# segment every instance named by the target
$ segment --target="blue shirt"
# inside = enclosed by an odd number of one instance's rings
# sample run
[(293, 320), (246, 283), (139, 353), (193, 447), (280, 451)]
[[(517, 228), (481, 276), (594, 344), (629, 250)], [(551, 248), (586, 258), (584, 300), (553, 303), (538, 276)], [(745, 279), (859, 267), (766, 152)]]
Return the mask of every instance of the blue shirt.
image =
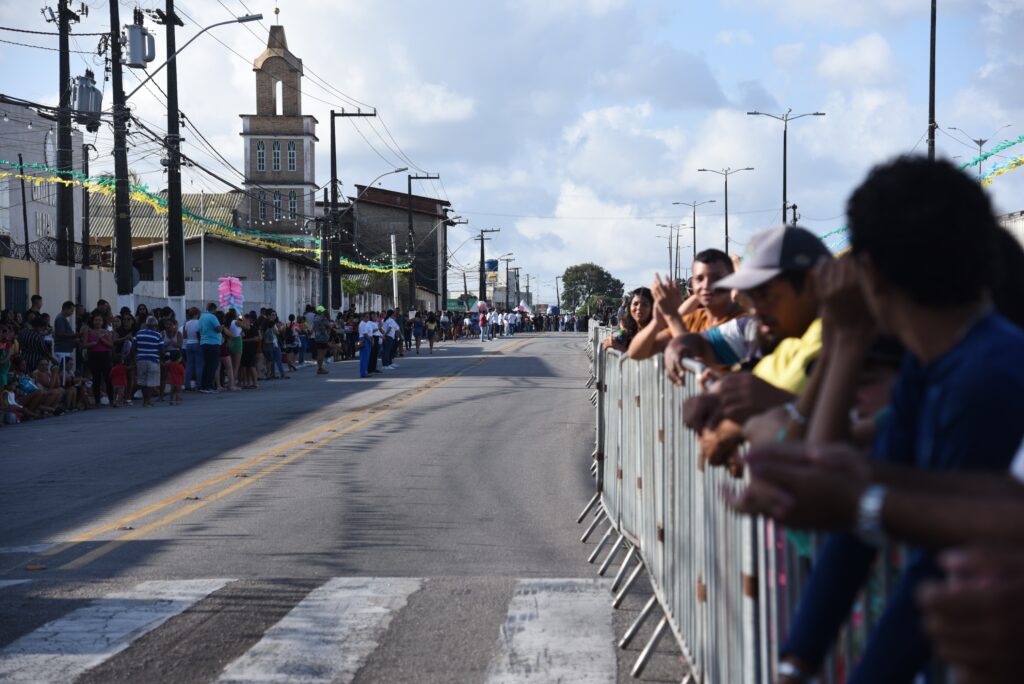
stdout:
[[(958, 343), (940, 358), (923, 365), (908, 353), (893, 390), (891, 410), (874, 443), (873, 459), (930, 469), (1007, 469), (1024, 434), (1024, 366), (1021, 362), (1024, 332), (994, 312), (981, 318)], [(783, 653), (797, 655), (814, 664), (822, 663), (869, 572), (877, 551), (846, 532), (828, 535), (803, 594)], [(932, 553), (914, 549), (909, 555), (906, 566), (881, 618), (870, 637), (863, 658), (848, 682), (854, 684), (873, 682), (910, 682), (930, 661), (930, 647), (922, 631), (914, 593), (921, 580), (940, 575)]]
[(162, 349), (164, 342), (163, 336), (157, 331), (147, 328), (143, 328), (135, 335), (136, 355), (137, 360), (144, 360), (159, 363)]
[(200, 345), (220, 345), (222, 341), (222, 337), (219, 329), (221, 324), (215, 315), (210, 312), (204, 312), (199, 319)]

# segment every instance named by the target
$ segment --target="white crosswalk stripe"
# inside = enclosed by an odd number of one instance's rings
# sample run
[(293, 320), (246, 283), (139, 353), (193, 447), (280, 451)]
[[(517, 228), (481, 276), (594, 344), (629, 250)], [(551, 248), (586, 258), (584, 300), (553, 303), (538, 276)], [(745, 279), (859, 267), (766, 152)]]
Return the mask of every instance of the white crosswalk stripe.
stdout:
[(512, 684), (522, 682), (558, 682), (562, 684), (616, 682), (616, 662), (609, 582), (601, 580), (563, 579), (525, 579), (520, 581), (509, 605), (507, 617), (499, 638), (498, 650), (488, 673), (488, 684)]
[[(335, 577), (309, 592), (249, 648), (221, 670), (218, 681), (224, 684), (310, 684), (351, 682), (386, 637), (391, 620), (402, 611), (415, 591), (431, 591), (428, 580), (417, 578)], [(494, 653), (487, 674), (488, 684), (518, 684), (524, 682), (594, 683), (615, 682), (617, 667), (609, 583), (606, 579), (518, 579), (503, 623), (494, 627), (497, 640), (481, 631), (482, 644), (494, 644)], [(130, 589), (109, 593), (23, 636), (0, 649), (0, 682), (69, 682), (128, 648), (138, 639), (234, 581), (226, 578), (143, 582)], [(0, 580), (0, 588), (23, 584), (29, 580)]]
[(263, 638), (246, 653), (226, 668), (219, 681), (233, 684), (291, 682), (305, 684), (325, 682), (350, 682), (368, 657), (376, 648), (394, 614), (403, 608), (409, 595), (422, 587), (422, 580), (403, 578), (335, 578), (313, 591), (287, 615), (267, 631)]
[(37, 684), (52, 682), (67, 682), (126, 648), (134, 641), (233, 580), (227, 579), (198, 579), (191, 580), (143, 582), (129, 590), (110, 594), (47, 624), (17, 640), (0, 650), (0, 682), (30, 682)]

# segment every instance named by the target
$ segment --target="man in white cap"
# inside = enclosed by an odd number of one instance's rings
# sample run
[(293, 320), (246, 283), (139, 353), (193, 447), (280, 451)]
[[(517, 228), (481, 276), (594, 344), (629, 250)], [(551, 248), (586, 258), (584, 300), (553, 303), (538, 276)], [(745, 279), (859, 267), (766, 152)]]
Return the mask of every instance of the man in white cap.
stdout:
[[(739, 271), (717, 282), (718, 288), (739, 290), (747, 297), (757, 317), (761, 336), (777, 343), (773, 352), (762, 359), (752, 371), (729, 374), (714, 386), (713, 391), (691, 399), (684, 408), (684, 417), (689, 425), (699, 431), (716, 426), (725, 417), (740, 426), (750, 417), (775, 406), (786, 404), (802, 391), (807, 380), (810, 365), (821, 352), (821, 322), (818, 316), (819, 303), (811, 270), (821, 258), (831, 258), (830, 252), (815, 235), (800, 227), (777, 226), (753, 236)], [(685, 352), (677, 344), (676, 338), (666, 352), (666, 363), (671, 374)]]

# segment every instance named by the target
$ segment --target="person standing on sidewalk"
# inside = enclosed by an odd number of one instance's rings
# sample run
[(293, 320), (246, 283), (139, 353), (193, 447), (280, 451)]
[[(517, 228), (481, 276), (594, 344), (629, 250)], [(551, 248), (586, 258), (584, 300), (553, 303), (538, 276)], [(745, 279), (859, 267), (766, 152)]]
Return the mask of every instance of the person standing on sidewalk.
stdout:
[(159, 325), (157, 318), (148, 315), (143, 329), (139, 330), (135, 338), (137, 382), (142, 391), (143, 407), (151, 407), (153, 395), (158, 393), (161, 382), (162, 352), (165, 342), (163, 335), (157, 330)]
[(216, 376), (219, 364), (219, 357), (222, 340), (221, 330), (222, 326), (215, 314), (217, 307), (216, 303), (211, 302), (207, 304), (206, 311), (199, 317), (199, 339), (202, 358), (202, 378), (200, 392), (205, 393), (214, 393)]
[(358, 327), (358, 340), (357, 344), (359, 357), (360, 378), (365, 378), (369, 376), (369, 364), (371, 349), (373, 343), (372, 324), (369, 319), (369, 314), (364, 312), (361, 317)]
[(394, 355), (399, 342), (400, 329), (394, 318), (394, 311), (389, 309), (382, 327), (384, 336), (383, 339), (384, 346), (383, 351), (383, 368), (387, 370), (393, 370), (398, 368), (394, 363)]
[(316, 355), (317, 371), (318, 374), (327, 374), (328, 370), (324, 366), (324, 360), (330, 339), (330, 321), (323, 306), (318, 306), (311, 325), (313, 342)]
[(381, 349), (383, 334), (381, 330), (381, 324), (377, 313), (372, 313), (369, 320), (371, 327), (371, 338), (372, 344), (369, 361), (369, 371), (371, 374), (378, 373), (383, 372), (377, 368), (377, 364)]

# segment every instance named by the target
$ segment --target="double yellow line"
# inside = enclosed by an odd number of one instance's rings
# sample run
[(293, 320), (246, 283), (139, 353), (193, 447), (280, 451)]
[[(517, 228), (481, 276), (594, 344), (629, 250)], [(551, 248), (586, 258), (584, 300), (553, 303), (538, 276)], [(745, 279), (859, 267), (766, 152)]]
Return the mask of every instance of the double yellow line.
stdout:
[[(245, 488), (285, 466), (359, 428), (363, 427), (379, 418), (416, 400), (429, 392), (446, 384), (471, 368), (494, 356), (489, 354), (474, 361), (463, 368), (448, 375), (435, 378), (418, 386), (415, 392), (396, 401), (385, 400), (383, 406), (364, 408), (332, 421), (311, 432), (264, 452), (237, 466), (109, 523), (91, 529), (40, 553), (39, 557), (55, 556), (108, 532), (128, 527), (132, 523), (186, 500), (190, 503), (140, 527), (134, 529), (60, 566), (61, 571), (79, 569), (112, 552), (127, 542), (142, 538), (209, 505)], [(239, 477), (238, 481), (203, 498), (198, 498), (198, 494), (233, 477)], [(527, 339), (511, 343), (497, 351), (503, 353), (513, 351), (527, 343)], [(253, 473), (247, 472), (262, 464), (262, 468)], [(325, 434), (329, 436), (319, 440), (315, 439)], [(301, 444), (293, 453), (287, 453)], [(264, 463), (276, 457), (270, 464)]]

